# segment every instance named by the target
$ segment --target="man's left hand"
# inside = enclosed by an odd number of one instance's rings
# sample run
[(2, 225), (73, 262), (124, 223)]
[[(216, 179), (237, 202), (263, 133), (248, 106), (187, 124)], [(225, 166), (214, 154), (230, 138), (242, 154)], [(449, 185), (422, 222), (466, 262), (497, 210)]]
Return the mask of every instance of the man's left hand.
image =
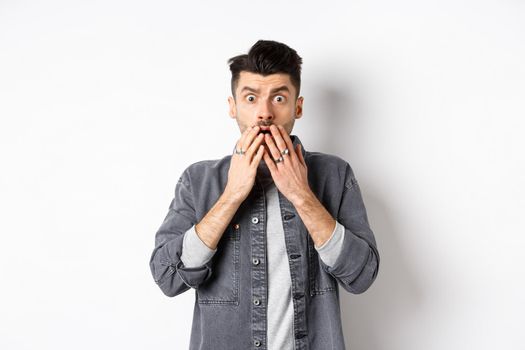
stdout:
[[(312, 193), (308, 184), (307, 167), (302, 154), (301, 146), (299, 143), (295, 149), (292, 141), (285, 129), (281, 126), (271, 125), (270, 130), (273, 138), (268, 134), (265, 135), (265, 141), (270, 151), (270, 155), (265, 149), (264, 158), (265, 162), (270, 171), (275, 184), (279, 191), (293, 204), (299, 203)], [(288, 148), (289, 154), (282, 155), (281, 151)], [(283, 161), (276, 163), (274, 161), (283, 156)]]

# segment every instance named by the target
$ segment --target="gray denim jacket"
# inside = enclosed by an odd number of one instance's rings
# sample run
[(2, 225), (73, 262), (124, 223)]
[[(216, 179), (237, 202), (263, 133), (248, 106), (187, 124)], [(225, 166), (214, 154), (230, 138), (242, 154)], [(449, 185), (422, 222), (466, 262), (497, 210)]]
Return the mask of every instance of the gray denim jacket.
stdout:
[[(155, 246), (149, 263), (154, 280), (165, 295), (172, 297), (193, 288), (196, 292), (190, 346), (190, 350), (228, 350), (267, 349), (266, 334), (267, 267), (266, 260), (266, 213), (264, 188), (257, 180), (251, 192), (232, 219), (217, 246), (217, 251), (209, 261), (200, 267), (185, 267), (181, 259), (184, 233), (204, 217), (224, 191), (227, 182), (231, 155), (221, 159), (201, 161), (188, 166), (179, 179), (167, 214), (155, 237)], [(343, 249), (333, 266), (328, 266), (320, 259), (310, 236), (294, 206), (278, 191), (291, 276), (294, 314), (293, 324), (296, 350), (345, 350), (340, 312), (339, 285), (350, 293), (358, 294), (367, 290), (378, 274), (379, 256), (374, 235), (370, 227), (358, 183), (349, 164), (338, 156), (315, 152), (309, 152), (300, 147), (307, 165), (310, 188), (332, 216), (345, 227)], [(295, 135), (290, 135), (295, 146), (302, 141)]]

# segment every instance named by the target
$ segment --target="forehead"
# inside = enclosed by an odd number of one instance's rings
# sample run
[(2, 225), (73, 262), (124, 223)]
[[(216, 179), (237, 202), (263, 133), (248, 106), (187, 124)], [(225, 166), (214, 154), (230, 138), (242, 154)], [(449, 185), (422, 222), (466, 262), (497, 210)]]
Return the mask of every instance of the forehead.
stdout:
[(245, 71), (241, 71), (239, 76), (238, 85), (237, 83), (236, 94), (245, 87), (264, 90), (271, 90), (271, 89), (283, 86), (287, 86), (291, 93), (294, 94), (295, 92), (295, 88), (291, 82), (289, 74), (281, 73), (272, 74), (264, 76), (259, 74)]

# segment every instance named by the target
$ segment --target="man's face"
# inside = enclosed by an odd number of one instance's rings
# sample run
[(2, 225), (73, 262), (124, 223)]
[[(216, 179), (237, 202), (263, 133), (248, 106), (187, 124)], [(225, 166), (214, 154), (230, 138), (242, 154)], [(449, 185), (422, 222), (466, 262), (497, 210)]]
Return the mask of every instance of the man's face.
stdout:
[(270, 133), (269, 128), (270, 125), (282, 125), (289, 135), (292, 131), (295, 120), (302, 116), (302, 111), (303, 97), (296, 98), (296, 90), (292, 83), (288, 74), (275, 74), (264, 76), (252, 72), (241, 71), (235, 94), (235, 100), (231, 97), (228, 98), (229, 106), (229, 113), (231, 117), (236, 119), (241, 133), (251, 126), (260, 126), (263, 133)]

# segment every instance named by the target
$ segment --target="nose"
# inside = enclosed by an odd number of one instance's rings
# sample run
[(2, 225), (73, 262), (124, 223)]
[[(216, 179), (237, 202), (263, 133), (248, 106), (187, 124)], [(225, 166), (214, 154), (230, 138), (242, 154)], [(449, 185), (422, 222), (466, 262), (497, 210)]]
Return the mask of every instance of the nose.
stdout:
[(271, 106), (271, 102), (263, 100), (261, 102), (258, 107), (259, 107), (257, 111), (257, 118), (259, 122), (264, 121), (264, 122), (268, 121), (272, 121), (274, 118), (273, 111)]

